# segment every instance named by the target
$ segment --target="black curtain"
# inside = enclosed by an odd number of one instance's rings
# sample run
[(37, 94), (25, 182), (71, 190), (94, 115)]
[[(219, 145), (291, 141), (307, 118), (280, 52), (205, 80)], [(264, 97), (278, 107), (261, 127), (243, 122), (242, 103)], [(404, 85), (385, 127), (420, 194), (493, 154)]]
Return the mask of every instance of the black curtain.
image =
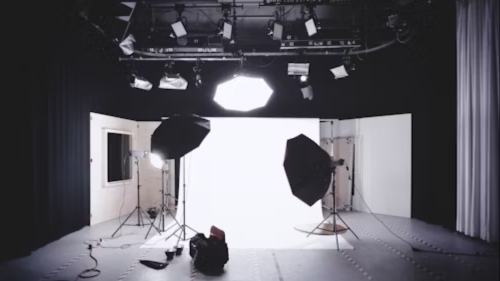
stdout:
[[(127, 85), (121, 81), (121, 69), (115, 57), (110, 43), (89, 24), (78, 16), (73, 8), (62, 3), (49, 7), (45, 4), (43, 11), (50, 10), (52, 14), (25, 16), (33, 21), (28, 30), (17, 32), (17, 58), (11, 67), (5, 67), (13, 75), (7, 79), (12, 86), (4, 107), (9, 114), (3, 117), (9, 126), (5, 129), (9, 136), (8, 143), (4, 148), (9, 167), (4, 177), (9, 182), (0, 189), (2, 224), (9, 231), (2, 231), (2, 240), (16, 246), (4, 247), (0, 253), (0, 261), (27, 255), (33, 250), (86, 226), (90, 221), (90, 111), (128, 118)], [(109, 64), (110, 59), (117, 64)], [(33, 8), (34, 13), (41, 11)]]

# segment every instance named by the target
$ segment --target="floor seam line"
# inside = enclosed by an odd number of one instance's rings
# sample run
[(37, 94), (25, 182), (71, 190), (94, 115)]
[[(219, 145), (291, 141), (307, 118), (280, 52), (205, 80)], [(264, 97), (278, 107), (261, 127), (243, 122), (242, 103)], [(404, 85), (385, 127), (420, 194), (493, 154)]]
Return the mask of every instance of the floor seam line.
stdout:
[(71, 265), (80, 259), (84, 256), (88, 255), (88, 253), (83, 253), (79, 255), (67, 262), (63, 265), (59, 267), (55, 270), (47, 274), (41, 278), (40, 277), (39, 281), (43, 281), (47, 280), (52, 277), (53, 277)]
[(413, 239), (418, 242), (427, 246), (443, 254), (446, 254), (446, 256), (460, 262), (461, 263), (468, 266), (469, 267), (474, 271), (483, 271), (483, 269), (468, 262), (455, 255), (451, 254), (432, 244), (426, 241), (408, 233), (388, 223), (385, 223), (387, 226)]
[(435, 280), (444, 280), (444, 278), (442, 274), (438, 274), (434, 272), (422, 264), (416, 261), (412, 258), (404, 254), (400, 251), (381, 240), (357, 225), (351, 221), (347, 219), (345, 220), (355, 227), (379, 243), (383, 245), (389, 250), (404, 260), (411, 263), (412, 265), (424, 273), (424, 274), (429, 276)]

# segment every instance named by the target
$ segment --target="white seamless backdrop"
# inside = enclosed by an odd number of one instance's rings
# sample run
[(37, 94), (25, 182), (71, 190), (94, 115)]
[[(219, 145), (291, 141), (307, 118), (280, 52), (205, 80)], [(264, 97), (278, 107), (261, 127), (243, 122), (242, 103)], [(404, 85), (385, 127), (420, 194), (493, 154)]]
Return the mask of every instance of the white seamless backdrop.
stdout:
[[(211, 225), (215, 225), (230, 233), (243, 232), (247, 234), (260, 231), (277, 224), (291, 228), (296, 224), (321, 221), (322, 217), (320, 204), (309, 207), (292, 195), (283, 166), (286, 144), (287, 139), (303, 134), (319, 143), (319, 121), (314, 119), (211, 118), (211, 131), (200, 147), (185, 157), (186, 162), (187, 206), (187, 222), (198, 231), (206, 233)], [(182, 172), (182, 165), (180, 184), (183, 185)]]
[[(186, 223), (197, 231), (209, 235), (209, 229), (213, 224), (226, 232), (227, 242), (230, 248), (331, 248), (334, 244), (317, 243), (318, 236), (306, 238), (307, 234), (296, 231), (293, 226), (306, 223), (318, 223), (323, 220), (321, 201), (310, 207), (293, 196), (287, 180), (283, 165), (287, 139), (304, 134), (319, 144), (319, 119), (228, 118), (208, 118), (211, 122), (211, 131), (200, 147), (185, 157), (186, 177)], [(180, 182), (180, 198), (182, 198), (183, 166), (181, 161)], [(179, 203), (177, 219), (182, 222), (182, 203)], [(334, 242), (333, 237), (319, 237), (328, 239)], [(189, 231), (187, 236), (191, 237), (194, 233)], [(341, 244), (345, 241), (339, 236)]]

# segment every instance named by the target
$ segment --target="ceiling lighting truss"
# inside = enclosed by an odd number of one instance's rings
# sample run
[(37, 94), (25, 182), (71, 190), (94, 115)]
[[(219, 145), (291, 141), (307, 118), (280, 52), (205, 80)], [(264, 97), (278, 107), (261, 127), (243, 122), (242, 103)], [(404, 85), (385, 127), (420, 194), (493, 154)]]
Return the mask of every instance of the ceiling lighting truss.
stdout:
[[(296, 0), (292, 1), (288, 0), (264, 0), (258, 5), (261, 6), (290, 6), (299, 5), (303, 4), (304, 5), (310, 4), (312, 2), (309, 0)], [(315, 0), (314, 3), (316, 5), (335, 5), (339, 3), (339, 1), (337, 0)]]

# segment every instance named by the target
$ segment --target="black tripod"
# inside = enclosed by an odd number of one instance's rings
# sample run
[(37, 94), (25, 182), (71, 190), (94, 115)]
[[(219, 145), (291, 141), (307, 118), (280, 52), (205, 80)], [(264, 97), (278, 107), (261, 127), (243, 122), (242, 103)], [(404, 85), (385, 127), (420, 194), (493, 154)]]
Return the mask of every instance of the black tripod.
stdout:
[(167, 204), (165, 204), (165, 196), (167, 196), (167, 200), (168, 200), (168, 197), (172, 197), (169, 193), (165, 194), (164, 174), (167, 173), (167, 180), (168, 178), (168, 171), (165, 171), (162, 167), (162, 188), (161, 190), (162, 202), (160, 210), (154, 220), (151, 226), (146, 235), (146, 238), (151, 230), (159, 215), (158, 226), (159, 232), (165, 232), (172, 228), (175, 224), (171, 226), (165, 230), (165, 217), (166, 213), (170, 214), (177, 224), (178, 225), (180, 225), (176, 218), (172, 213), (168, 207), (168, 201), (167, 202)]
[[(135, 208), (125, 220), (118, 228), (113, 234), (111, 237), (114, 237), (115, 235), (124, 225), (129, 226), (143, 226), (148, 225), (144, 223), (144, 222), (142, 214), (144, 214), (149, 221), (152, 226), (153, 224), (146, 213), (145, 212), (140, 206), (140, 180), (139, 161), (137, 157), (135, 157), (137, 168), (137, 205)], [(126, 223), (129, 219), (137, 210), (137, 220), (138, 218), (137, 224), (126, 224)], [(155, 228), (159, 233), (159, 231), (155, 226)]]
[[(337, 222), (336, 218), (338, 217), (346, 226), (346, 231), (349, 229), (358, 240), (359, 238), (355, 233), (341, 217), (337, 212), (336, 207), (336, 196), (335, 192), (336, 188), (335, 185), (335, 181), (336, 167), (333, 167), (332, 174), (332, 178), (331, 182), (332, 190), (328, 195), (332, 195), (333, 201), (333, 208), (330, 208), (330, 214), (307, 235), (307, 237), (311, 235), (315, 230), (320, 229), (325, 231), (329, 231), (334, 233), (336, 237), (337, 250), (340, 250), (339, 249)], [(333, 231), (329, 229), (325, 229), (320, 227), (324, 222), (330, 218), (331, 217), (333, 217)]]
[[(196, 233), (200, 233), (191, 227), (187, 225), (186, 224), (186, 191), (185, 170), (185, 157), (183, 157), (183, 196), (182, 200), (183, 206), (183, 223), (181, 226), (164, 240), (167, 240), (173, 236), (177, 236), (178, 238), (177, 244), (179, 244), (179, 241), (187, 241), (191, 239), (192, 238), (186, 238), (186, 228), (188, 228), (195, 232)], [(177, 231), (178, 232), (180, 231), (179, 235), (177, 235)]]

